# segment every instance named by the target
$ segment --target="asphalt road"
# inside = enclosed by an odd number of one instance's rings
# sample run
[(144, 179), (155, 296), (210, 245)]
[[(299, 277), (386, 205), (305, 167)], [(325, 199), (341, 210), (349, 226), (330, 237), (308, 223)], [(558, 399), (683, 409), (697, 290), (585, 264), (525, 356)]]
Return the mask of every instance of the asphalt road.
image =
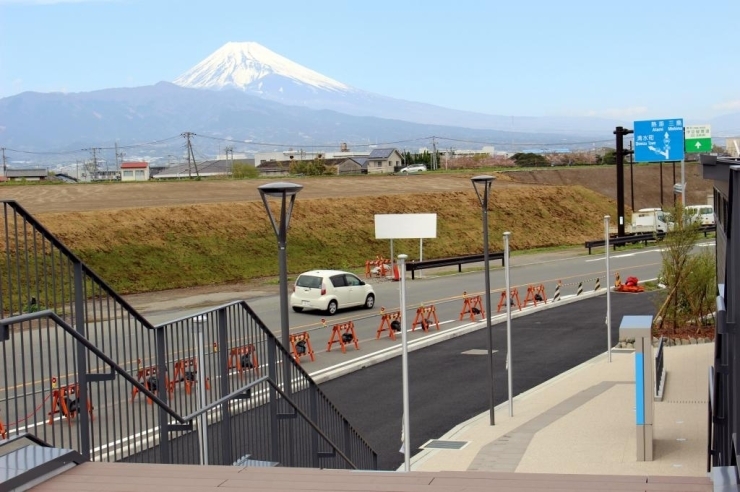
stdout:
[[(409, 353), (409, 372), (412, 455), (428, 440), (438, 438), (459, 423), (488, 410), (489, 390), (486, 352), (487, 346), (487, 333), (485, 329), (413, 352)], [(512, 362), (514, 395), (524, 392), (606, 351), (607, 344), (603, 296), (514, 319), (512, 323)], [(401, 359), (396, 358), (321, 384), (321, 388), (379, 454), (379, 469), (396, 470), (404, 461), (400, 452), (402, 404)], [(616, 294), (612, 295), (612, 344), (618, 342), (618, 328), (623, 315), (652, 315), (655, 311), (654, 294)], [(505, 365), (506, 330), (503, 324), (494, 327), (494, 390), (495, 403), (499, 404), (508, 400)], [(471, 349), (484, 350), (484, 355), (464, 355)]]

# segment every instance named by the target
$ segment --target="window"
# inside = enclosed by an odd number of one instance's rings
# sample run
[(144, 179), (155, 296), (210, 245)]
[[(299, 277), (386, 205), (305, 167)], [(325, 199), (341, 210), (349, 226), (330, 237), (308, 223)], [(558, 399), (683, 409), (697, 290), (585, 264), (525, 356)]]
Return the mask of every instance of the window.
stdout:
[(133, 171), (129, 170), (124, 170), (123, 172), (123, 176), (126, 177), (133, 177)]
[(345, 277), (345, 275), (341, 274), (343, 275), (337, 275), (330, 277), (330, 279), (332, 283), (335, 288), (339, 287), (343, 287), (347, 285)]
[(298, 287), (311, 288), (321, 288), (322, 281), (321, 277), (306, 275), (302, 275), (297, 278), (296, 284)]
[(347, 274), (345, 277), (346, 284), (349, 286), (358, 286), (362, 285), (362, 281), (358, 278), (356, 276)]

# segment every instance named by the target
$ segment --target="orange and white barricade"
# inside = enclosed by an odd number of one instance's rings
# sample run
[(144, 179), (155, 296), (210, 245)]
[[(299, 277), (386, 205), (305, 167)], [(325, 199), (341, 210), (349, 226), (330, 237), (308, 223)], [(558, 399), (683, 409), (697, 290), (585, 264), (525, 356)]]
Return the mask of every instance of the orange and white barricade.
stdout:
[(335, 324), (332, 329), (332, 333), (327, 345), (327, 352), (330, 352), (332, 346), (335, 342), (339, 344), (343, 353), (346, 353), (346, 345), (354, 344), (356, 350), (359, 350), (359, 342), (355, 332), (353, 321), (346, 322), (348, 323)]
[[(52, 406), (51, 410), (48, 414), (49, 418), (48, 424), (53, 425), (54, 414), (60, 414), (68, 419), (68, 423), (71, 427), (72, 420), (80, 410), (79, 394), (79, 384), (72, 384), (56, 388), (56, 378), (52, 378), (52, 387), (55, 388), (52, 392)], [(87, 406), (87, 410), (90, 415), (90, 419), (94, 420), (93, 407), (88, 397)]]
[(482, 320), (485, 316), (485, 310), (482, 304), (482, 299), (480, 295), (469, 297), (465, 291), (463, 294), (463, 305), (462, 309), (460, 313), (460, 320), (464, 319), (465, 315), (469, 315), (471, 321), (476, 321), (476, 316), (480, 315)]
[(401, 330), (401, 315), (400, 311), (397, 311), (389, 313), (386, 312), (384, 307), (381, 307), (380, 313), (381, 315), (381, 321), (376, 333), (376, 339), (379, 339), (384, 331), (387, 331), (390, 339), (395, 341), (396, 339), (395, 333)]
[[(157, 395), (159, 382), (158, 377), (158, 369), (156, 365), (144, 367), (140, 358), (137, 361), (137, 380), (150, 391)], [(136, 396), (139, 392), (138, 387), (132, 388), (131, 401), (133, 403)], [(170, 384), (167, 373), (165, 371), (165, 387), (169, 388)], [(152, 405), (152, 400), (147, 396), (147, 402)]]
[[(522, 306), (518, 294), (518, 289), (512, 288), (509, 296), (511, 305), (517, 307), (521, 312)], [(497, 306), (497, 313), (501, 311), (501, 310), (506, 304), (506, 291), (504, 290), (501, 294), (500, 300)]]
[(436, 309), (434, 305), (426, 306), (422, 305), (417, 309), (415, 318), (412, 324), (412, 331), (414, 331), (417, 325), (420, 325), (424, 332), (428, 332), (431, 324), (435, 325), (437, 330), (440, 330)]
[(259, 365), (256, 348), (253, 344), (241, 345), (243, 346), (233, 347), (230, 351), (227, 366), (227, 370), (236, 369), (239, 374), (243, 374), (245, 370), (254, 370), (257, 375), (259, 375)]
[(295, 360), (300, 364), (302, 356), (309, 356), (311, 361), (315, 361), (314, 352), (311, 345), (309, 333), (307, 332), (302, 332), (302, 333), (290, 335), (290, 341), (292, 354)]

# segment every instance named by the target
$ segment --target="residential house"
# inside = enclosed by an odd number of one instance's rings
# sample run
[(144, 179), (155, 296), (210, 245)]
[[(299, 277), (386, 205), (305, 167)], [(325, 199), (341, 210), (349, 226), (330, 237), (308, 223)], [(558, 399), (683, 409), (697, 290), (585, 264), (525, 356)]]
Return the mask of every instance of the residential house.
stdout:
[(285, 162), (269, 161), (259, 165), (257, 168), (261, 176), (288, 176), (290, 173), (290, 162)]
[(367, 174), (367, 163), (368, 159), (364, 157), (352, 157), (354, 158), (349, 158), (341, 162), (337, 165), (337, 175), (362, 174)]
[(5, 170), (5, 178), (9, 181), (18, 181), (22, 180), (31, 181), (37, 181), (46, 180), (48, 177), (48, 170), (36, 168), (28, 169), (13, 169), (9, 168)]
[(367, 158), (367, 174), (392, 173), (400, 169), (403, 165), (403, 158), (397, 149), (391, 148), (383, 148), (379, 149), (374, 149)]
[(121, 165), (121, 181), (148, 181), (150, 177), (149, 174), (149, 162), (123, 162)]
[(168, 167), (157, 173), (152, 176), (155, 179), (184, 179), (198, 176), (202, 178), (211, 177), (227, 177), (232, 175), (234, 165), (243, 165), (254, 166), (254, 159), (221, 159), (217, 160), (210, 160), (197, 163), (197, 174), (196, 171), (196, 164), (189, 164), (186, 162)]

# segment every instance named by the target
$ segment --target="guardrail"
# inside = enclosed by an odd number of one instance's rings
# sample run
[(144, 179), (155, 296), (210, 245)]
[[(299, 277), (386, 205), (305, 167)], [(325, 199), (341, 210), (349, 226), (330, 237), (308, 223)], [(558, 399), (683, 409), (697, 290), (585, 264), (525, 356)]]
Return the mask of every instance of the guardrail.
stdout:
[[(415, 278), (415, 271), (432, 268), (458, 265), (458, 272), (462, 272), (462, 264), (484, 262), (484, 254), (473, 254), (453, 257), (415, 261), (408, 261), (406, 264), (406, 270), (411, 272), (412, 280)], [(504, 263), (504, 252), (489, 253), (489, 260), (501, 260), (503, 267)]]
[[(632, 235), (619, 237), (612, 237), (609, 239), (609, 243), (615, 251), (617, 246), (621, 246), (627, 244), (636, 244), (642, 242), (647, 245), (648, 241), (655, 241), (662, 240), (666, 234), (665, 232), (656, 232), (652, 233)], [(605, 239), (585, 241), (585, 246), (588, 250), (589, 256), (592, 252), (592, 248), (599, 247), (604, 247), (606, 243)], [(698, 232), (703, 233), (705, 238), (710, 233), (716, 230), (716, 225), (706, 225), (698, 228)]]

